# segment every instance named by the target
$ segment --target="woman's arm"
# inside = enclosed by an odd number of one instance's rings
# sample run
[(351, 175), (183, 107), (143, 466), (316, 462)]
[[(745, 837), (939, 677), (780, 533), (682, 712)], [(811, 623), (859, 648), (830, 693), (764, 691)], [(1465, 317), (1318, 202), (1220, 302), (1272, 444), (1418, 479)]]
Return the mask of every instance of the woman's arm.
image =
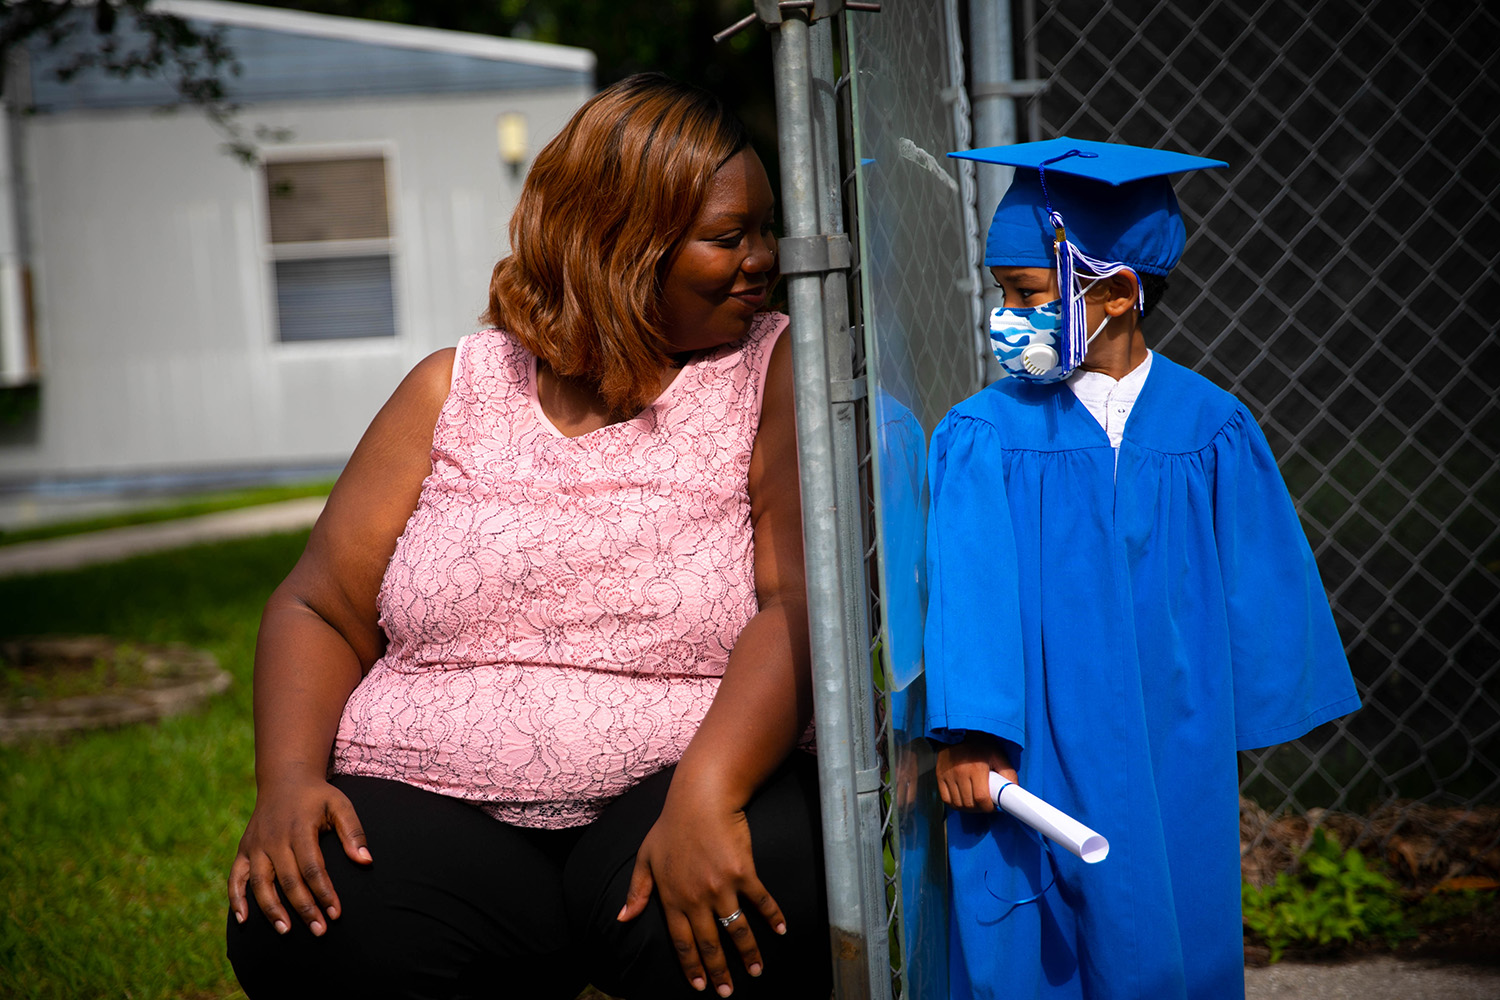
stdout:
[(377, 623), (376, 596), (396, 542), (415, 506), (429, 469), (433, 430), (448, 391), (455, 351), (450, 349), (431, 355), (414, 368), (375, 417), (340, 476), (296, 566), (268, 600), (259, 631), (254, 670), (257, 801), (231, 869), (228, 885), (230, 906), (240, 922), (248, 918), (247, 885), (265, 915), (284, 934), (291, 922), (277, 895), (276, 885), (316, 936), (339, 914), (339, 900), (327, 876), (317, 839), (322, 830), (335, 829), (349, 858), (365, 864), (371, 859), (351, 803), (326, 781), (326, 769), (342, 711), (351, 692), (384, 650), (385, 637)]
[[(744, 808), (758, 787), (777, 769), (805, 731), (812, 714), (812, 690), (789, 336), (781, 337), (773, 349), (749, 475), (755, 558), (754, 573), (759, 609), (738, 637), (713, 703), (679, 763), (660, 818), (642, 843), (621, 921), (641, 914), (655, 885), (686, 977), (698, 989), (731, 985), (716, 919), (739, 910), (742, 896), (781, 934), (786, 928), (780, 909), (756, 876)], [(728, 929), (750, 973), (759, 974), (762, 960), (747, 921), (737, 919)]]

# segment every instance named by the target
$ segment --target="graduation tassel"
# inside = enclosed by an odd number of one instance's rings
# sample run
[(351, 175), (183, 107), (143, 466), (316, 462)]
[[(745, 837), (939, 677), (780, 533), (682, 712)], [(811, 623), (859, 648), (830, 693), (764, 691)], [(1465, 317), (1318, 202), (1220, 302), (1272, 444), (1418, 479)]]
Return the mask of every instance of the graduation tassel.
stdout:
[[(1068, 289), (1061, 296), (1064, 351), (1061, 364), (1066, 372), (1083, 363), (1091, 338), (1086, 319), (1085, 289), (1079, 281), (1080, 274), (1089, 279), (1089, 286), (1123, 271), (1136, 274), (1134, 269), (1124, 263), (1100, 261), (1087, 255), (1068, 240), (1060, 214), (1052, 211), (1050, 218), (1057, 234), (1055, 246), (1059, 289)], [(1140, 278), (1136, 275), (1137, 307), (1144, 312), (1144, 296)]]
[(1074, 156), (1087, 159), (1097, 158), (1098, 154), (1078, 149), (1070, 149), (1062, 154), (1045, 160), (1038, 166), (1039, 180), (1048, 217), (1055, 231), (1054, 251), (1057, 263), (1057, 273), (1063, 331), (1059, 365), (1064, 372), (1070, 372), (1082, 363), (1086, 350), (1087, 336), (1081, 292), (1075, 279), (1075, 254), (1080, 254), (1068, 240), (1064, 222), (1060, 214), (1053, 209), (1046, 185), (1046, 166)]
[[(1062, 334), (1059, 366), (1063, 372), (1071, 372), (1083, 362), (1091, 338), (1086, 323), (1085, 289), (1080, 286), (1078, 279), (1080, 273), (1087, 275), (1093, 283), (1125, 270), (1135, 271), (1126, 264), (1100, 261), (1088, 256), (1069, 241), (1062, 215), (1052, 208), (1046, 185), (1046, 165), (1075, 156), (1087, 159), (1097, 158), (1098, 154), (1078, 149), (1071, 149), (1061, 155), (1047, 159), (1038, 165), (1039, 179), (1046, 210), (1055, 235), (1054, 247), (1061, 312)], [(1138, 307), (1144, 311), (1143, 291), (1137, 275)]]
[(1048, 216), (1055, 230), (1054, 248), (1057, 262), (1057, 277), (1061, 303), (1063, 334), (1061, 338), (1060, 367), (1066, 372), (1072, 371), (1082, 362), (1086, 349), (1085, 311), (1083, 307), (1082, 293), (1076, 280), (1075, 254), (1079, 253), (1068, 240), (1064, 223), (1059, 213), (1052, 211)]

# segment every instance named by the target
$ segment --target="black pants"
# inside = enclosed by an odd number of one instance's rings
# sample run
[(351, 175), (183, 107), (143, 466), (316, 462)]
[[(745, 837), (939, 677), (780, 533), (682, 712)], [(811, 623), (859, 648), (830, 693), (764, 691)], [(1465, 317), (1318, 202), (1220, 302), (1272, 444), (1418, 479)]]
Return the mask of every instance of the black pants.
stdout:
[[(627, 1000), (714, 996), (692, 990), (681, 970), (658, 904), (627, 925), (614, 920), (626, 896), (637, 849), (661, 811), (673, 771), (669, 769), (648, 779), (617, 800), (592, 825), (565, 831), (508, 827), (467, 803), (389, 780), (344, 776), (333, 779), (356, 808), (375, 862), (365, 867), (348, 860), (335, 834), (325, 833), (319, 843), (343, 913), (316, 939), (290, 908), (293, 930), (278, 936), (250, 896), (250, 918), (242, 925), (228, 917), (228, 953), (244, 991), (255, 1000), (307, 997), (515, 998), (519, 1000), (572, 1000), (586, 983)], [(782, 938), (746, 907), (764, 962), (763, 976), (750, 978), (727, 936), (723, 939), (737, 998), (828, 999), (831, 979), (815, 760), (797, 751), (746, 807), (757, 873), (783, 910), (789, 932)]]

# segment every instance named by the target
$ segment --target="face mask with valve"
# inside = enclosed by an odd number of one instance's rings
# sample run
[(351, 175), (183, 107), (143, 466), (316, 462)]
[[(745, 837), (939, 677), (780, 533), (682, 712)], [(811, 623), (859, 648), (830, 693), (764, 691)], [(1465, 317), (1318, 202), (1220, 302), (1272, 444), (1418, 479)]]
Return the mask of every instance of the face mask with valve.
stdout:
[[(1083, 360), (1089, 346), (1108, 322), (1107, 316), (1087, 338), (1066, 336), (1063, 319), (1063, 301), (1059, 299), (1039, 306), (1017, 308), (999, 307), (991, 311), (989, 319), (989, 337), (993, 354), (1007, 374), (1023, 381), (1040, 384), (1065, 380)], [(1075, 293), (1073, 304), (1075, 311), (1081, 314), (1083, 309), (1083, 294), (1095, 281), (1090, 281)]]
[(1000, 365), (1009, 375), (1028, 382), (1047, 383), (1063, 380), (1069, 374), (1060, 365), (1061, 300), (1056, 300), (1037, 307), (1017, 308), (998, 307), (991, 311), (989, 319), (989, 335), (992, 352)]

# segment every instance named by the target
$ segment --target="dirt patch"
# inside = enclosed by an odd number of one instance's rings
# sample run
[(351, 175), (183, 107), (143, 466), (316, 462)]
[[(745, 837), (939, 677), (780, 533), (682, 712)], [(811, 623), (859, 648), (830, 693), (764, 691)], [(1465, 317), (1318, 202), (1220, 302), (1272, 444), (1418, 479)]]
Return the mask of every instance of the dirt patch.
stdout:
[(1428, 958), (1446, 961), (1500, 967), (1500, 899), (1492, 889), (1487, 901), (1467, 915), (1424, 929), (1417, 939), (1402, 944), (1395, 949), (1395, 955), (1404, 958)]
[(1315, 809), (1302, 816), (1282, 816), (1272, 819), (1254, 802), (1241, 798), (1242, 873), (1244, 880), (1259, 887), (1271, 883), (1279, 872), (1291, 870), (1312, 839), (1313, 830), (1320, 826), (1335, 835), (1342, 847), (1357, 847), (1369, 858), (1382, 858), (1391, 877), (1410, 890), (1429, 892), (1458, 877), (1477, 876), (1500, 882), (1500, 806), (1439, 807), (1403, 800), (1389, 802), (1367, 817)]
[(207, 651), (176, 644), (164, 645), (123, 642), (99, 636), (12, 639), (0, 643), (0, 744), (61, 737), (82, 730), (132, 724), (192, 710), (230, 685), (231, 678)]

